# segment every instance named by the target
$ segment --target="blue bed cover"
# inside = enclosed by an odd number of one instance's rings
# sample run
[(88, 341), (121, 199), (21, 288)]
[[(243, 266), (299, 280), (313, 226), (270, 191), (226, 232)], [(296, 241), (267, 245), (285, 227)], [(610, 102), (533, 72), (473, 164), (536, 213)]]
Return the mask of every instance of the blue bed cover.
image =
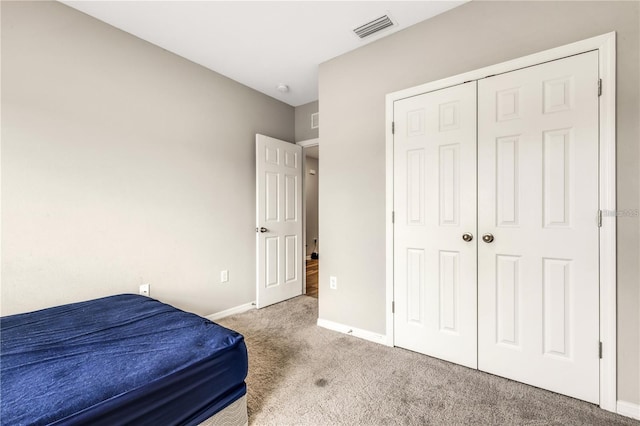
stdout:
[(221, 410), (246, 393), (247, 354), (243, 336), (196, 315), (185, 312), (150, 298), (131, 294), (124, 294), (0, 318), (0, 422), (4, 425), (75, 425), (80, 424), (103, 425), (143, 424), (156, 425), (195, 425)]

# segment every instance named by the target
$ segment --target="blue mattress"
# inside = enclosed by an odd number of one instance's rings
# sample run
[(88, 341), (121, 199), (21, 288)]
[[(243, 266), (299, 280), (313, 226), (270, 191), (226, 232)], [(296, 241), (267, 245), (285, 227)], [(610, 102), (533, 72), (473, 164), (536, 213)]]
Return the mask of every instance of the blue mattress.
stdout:
[(106, 425), (134, 424), (139, 425), (190, 425), (199, 423), (221, 410), (246, 393), (247, 353), (243, 336), (196, 315), (181, 311), (169, 305), (139, 295), (119, 295), (61, 306), (0, 318), (0, 420), (3, 425), (44, 424), (66, 425), (77, 424)]

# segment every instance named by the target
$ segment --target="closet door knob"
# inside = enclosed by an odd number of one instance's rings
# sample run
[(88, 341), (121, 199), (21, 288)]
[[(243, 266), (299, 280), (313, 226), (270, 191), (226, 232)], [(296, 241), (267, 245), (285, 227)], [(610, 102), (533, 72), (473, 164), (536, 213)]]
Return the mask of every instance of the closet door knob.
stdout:
[(268, 231), (267, 228), (263, 227), (259, 227), (261, 228), (256, 228), (256, 232), (264, 233)]
[(462, 239), (466, 242), (469, 242), (473, 240), (473, 235), (470, 233), (465, 233), (462, 235)]
[(492, 234), (488, 233), (482, 236), (482, 240), (486, 243), (490, 243), (494, 241), (494, 237)]

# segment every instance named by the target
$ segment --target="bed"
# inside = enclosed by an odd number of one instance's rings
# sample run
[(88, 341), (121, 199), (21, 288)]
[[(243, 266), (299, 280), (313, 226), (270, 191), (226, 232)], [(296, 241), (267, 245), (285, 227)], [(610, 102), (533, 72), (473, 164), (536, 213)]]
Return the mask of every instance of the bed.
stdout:
[(0, 420), (3, 425), (70, 425), (74, 424), (109, 425), (133, 424), (138, 425), (243, 425), (247, 423), (246, 397), (247, 353), (243, 336), (197, 315), (185, 312), (150, 298), (129, 293), (0, 318)]

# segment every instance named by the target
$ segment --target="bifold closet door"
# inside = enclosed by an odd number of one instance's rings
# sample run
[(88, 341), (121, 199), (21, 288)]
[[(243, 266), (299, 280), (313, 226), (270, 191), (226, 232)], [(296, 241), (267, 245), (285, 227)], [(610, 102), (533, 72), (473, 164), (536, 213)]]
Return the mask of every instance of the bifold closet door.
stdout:
[(598, 192), (598, 53), (591, 52), (480, 80), (478, 86), (478, 233), (485, 236), (486, 242), (479, 235), (478, 260), (478, 366), (481, 370), (595, 403), (599, 401), (599, 263)]
[(394, 102), (394, 210), (395, 214), (394, 237), (394, 345), (474, 368), (477, 368), (476, 217), (476, 82), (471, 82)]

